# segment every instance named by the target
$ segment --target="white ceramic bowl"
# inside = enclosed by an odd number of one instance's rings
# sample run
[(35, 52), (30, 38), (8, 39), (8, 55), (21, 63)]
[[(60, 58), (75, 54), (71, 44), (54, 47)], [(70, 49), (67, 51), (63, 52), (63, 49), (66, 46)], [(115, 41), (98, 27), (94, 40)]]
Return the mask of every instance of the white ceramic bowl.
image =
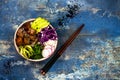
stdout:
[[(14, 37), (14, 45), (19, 55), (20, 55), (25, 59), (31, 61), (36, 61), (34, 62), (41, 61), (42, 61), (48, 58), (54, 54), (54, 52), (56, 49), (58, 41), (58, 37), (56, 40), (56, 42), (54, 50), (50, 56), (49, 57), (45, 57), (40, 59), (29, 59), (23, 56), (19, 51), (19, 49), (16, 43), (16, 39), (17, 35), (16, 36), (18, 29), (19, 31), (19, 27), (20, 29), (24, 23), (25, 25), (25, 23), (31, 21), (29, 22), (36, 20), (34, 19), (28, 19), (30, 20), (26, 20), (19, 25), (15, 32)], [(53, 28), (51, 24), (50, 26)], [(55, 32), (57, 35), (56, 31)], [(43, 48), (43, 50), (44, 50), (44, 49)]]

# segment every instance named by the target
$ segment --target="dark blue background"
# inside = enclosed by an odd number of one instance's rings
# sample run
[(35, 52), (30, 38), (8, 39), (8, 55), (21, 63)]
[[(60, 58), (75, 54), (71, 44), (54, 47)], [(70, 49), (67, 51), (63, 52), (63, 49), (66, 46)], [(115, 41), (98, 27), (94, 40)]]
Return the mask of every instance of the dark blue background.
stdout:
[[(107, 80), (120, 79), (120, 25), (120, 5), (119, 7), (120, 1), (118, 0), (0, 0), (0, 80)], [(39, 69), (41, 69), (45, 64), (48, 60), (40, 62), (30, 62), (25, 60), (18, 55), (14, 47), (13, 41), (14, 33), (19, 24), (28, 19), (33, 18), (40, 17), (38, 16), (48, 19), (51, 23), (57, 30), (59, 41), (57, 49), (63, 44), (72, 33), (73, 32), (84, 22), (85, 26), (82, 31), (79, 35), (67, 49), (64, 53), (53, 66), (48, 73), (44, 76), (41, 75)], [(66, 17), (67, 14), (69, 14), (69, 10), (68, 5), (72, 6), (77, 5), (78, 7), (72, 17)], [(62, 25), (59, 25), (60, 19), (62, 19)]]

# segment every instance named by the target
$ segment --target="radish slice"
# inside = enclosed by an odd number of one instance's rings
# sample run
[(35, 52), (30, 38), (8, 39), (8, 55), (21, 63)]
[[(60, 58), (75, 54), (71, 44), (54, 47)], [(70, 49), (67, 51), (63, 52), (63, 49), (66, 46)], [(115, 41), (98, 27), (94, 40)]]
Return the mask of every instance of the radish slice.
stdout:
[(48, 45), (55, 46), (55, 48), (57, 44), (57, 40), (48, 40), (48, 41), (44, 43), (44, 45)]
[(49, 40), (43, 44), (45, 45), (45, 46), (42, 52), (42, 56), (46, 58), (50, 57), (53, 53), (55, 50), (57, 42), (56, 40)]
[(46, 58), (47, 58), (53, 53), (52, 50), (51, 46), (45, 46), (44, 50), (42, 52), (42, 56)]

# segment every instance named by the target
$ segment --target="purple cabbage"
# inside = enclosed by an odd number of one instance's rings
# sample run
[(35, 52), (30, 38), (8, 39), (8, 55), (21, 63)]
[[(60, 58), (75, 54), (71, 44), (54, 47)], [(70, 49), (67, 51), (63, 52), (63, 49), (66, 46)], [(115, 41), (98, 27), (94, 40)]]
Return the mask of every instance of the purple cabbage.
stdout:
[(49, 39), (54, 40), (58, 39), (57, 38), (57, 35), (55, 31), (55, 29), (50, 26), (47, 27), (42, 29), (41, 32), (38, 33), (38, 39), (40, 43), (43, 43), (49, 40)]

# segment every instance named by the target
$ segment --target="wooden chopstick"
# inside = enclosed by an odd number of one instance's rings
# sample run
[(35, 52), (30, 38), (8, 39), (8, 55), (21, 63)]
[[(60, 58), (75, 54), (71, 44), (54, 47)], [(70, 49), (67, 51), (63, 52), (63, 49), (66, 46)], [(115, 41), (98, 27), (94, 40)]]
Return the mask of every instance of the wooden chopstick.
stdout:
[(41, 70), (42, 71), (40, 71), (42, 75), (45, 75), (52, 66), (62, 54), (65, 50), (72, 42), (78, 35), (84, 26), (84, 24), (82, 24), (69, 38), (62, 46), (56, 53), (47, 63)]

